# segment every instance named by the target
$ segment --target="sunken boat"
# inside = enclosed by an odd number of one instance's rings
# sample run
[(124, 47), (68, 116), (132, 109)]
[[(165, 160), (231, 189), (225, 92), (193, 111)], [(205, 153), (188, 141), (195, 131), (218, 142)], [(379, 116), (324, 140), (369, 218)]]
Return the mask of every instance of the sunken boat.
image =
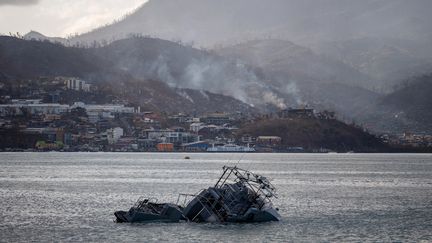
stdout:
[(152, 222), (156, 221), (165, 222), (176, 222), (185, 221), (201, 223), (203, 222), (212, 223), (222, 223), (226, 222), (245, 223), (276, 221), (281, 219), (277, 208), (274, 208), (271, 199), (276, 196), (276, 189), (266, 177), (239, 168), (235, 166), (231, 167), (224, 166), (222, 174), (214, 186), (202, 190), (196, 194), (180, 194), (176, 204), (166, 203), (159, 204), (153, 200), (147, 199), (141, 199), (128, 211), (120, 211), (114, 212), (118, 222)]
[(157, 203), (157, 199), (141, 197), (129, 211), (117, 211), (113, 214), (116, 216), (116, 222), (120, 223), (129, 222), (178, 222), (181, 220), (186, 220), (183, 216), (182, 208), (178, 205), (173, 204), (169, 203)]

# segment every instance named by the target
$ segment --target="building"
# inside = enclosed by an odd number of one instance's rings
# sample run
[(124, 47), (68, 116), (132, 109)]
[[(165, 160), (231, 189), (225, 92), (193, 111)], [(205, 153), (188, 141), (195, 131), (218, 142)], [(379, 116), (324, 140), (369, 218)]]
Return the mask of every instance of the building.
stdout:
[(191, 121), (192, 119), (189, 115), (182, 113), (180, 113), (169, 117), (169, 119), (178, 123), (185, 123)]
[(224, 113), (213, 113), (201, 118), (200, 120), (205, 123), (208, 124), (219, 125), (223, 125), (228, 123), (232, 120), (231, 119), (228, 114)]
[(134, 107), (126, 107), (123, 105), (112, 104), (96, 105), (88, 105), (82, 102), (75, 102), (72, 108), (77, 108), (79, 107), (84, 109), (88, 112), (95, 112), (93, 111), (99, 112), (101, 111), (113, 113), (128, 113), (132, 114), (136, 112)]
[(190, 128), (189, 129), (191, 132), (198, 133), (201, 129), (205, 127), (205, 124), (203, 123), (197, 122), (199, 123), (194, 123), (190, 124)]
[(137, 139), (133, 137), (122, 137), (124, 138), (120, 138), (115, 144), (114, 147), (115, 151), (131, 151), (129, 150), (137, 151), (138, 149)]
[(289, 109), (285, 109), (278, 112), (278, 116), (281, 118), (308, 118), (315, 117), (315, 113), (314, 109), (306, 108), (300, 108), (296, 109), (290, 108)]
[(44, 141), (53, 143), (56, 142), (63, 142), (64, 138), (64, 130), (60, 128), (56, 128), (44, 127), (42, 128), (26, 128), (21, 130), (22, 134), (33, 135), (39, 135), (40, 138)]
[(61, 115), (55, 114), (44, 114), (43, 121), (46, 122), (52, 122), (56, 120), (61, 120)]
[(183, 131), (176, 131), (169, 129), (146, 129), (148, 130), (144, 130), (143, 134), (147, 139), (156, 140), (165, 143), (172, 143), (177, 144), (188, 143), (193, 142), (197, 140), (197, 136)]
[(112, 128), (107, 130), (107, 139), (109, 144), (115, 144), (124, 134), (124, 132), (122, 128), (118, 127), (114, 128)]
[(122, 114), (133, 114), (135, 111), (134, 107), (126, 107), (123, 105), (105, 104), (107, 105), (87, 105), (81, 102), (77, 102), (72, 106), (55, 103), (43, 103), (39, 100), (12, 100), (12, 104), (0, 104), (0, 116), (13, 116), (22, 115), (26, 112), (32, 115), (41, 114), (56, 114), (56, 115), (68, 112), (72, 109), (78, 108), (82, 108), (86, 110), (89, 120), (96, 124), (100, 119), (109, 118), (114, 118), (114, 115), (119, 113)]
[(153, 151), (155, 150), (158, 143), (156, 140), (150, 139), (139, 138), (138, 141), (137, 139), (139, 149), (140, 149), (147, 151)]
[(199, 141), (197, 142), (190, 143), (184, 144), (182, 144), (181, 147), (183, 151), (194, 152), (206, 152), (209, 147), (209, 143), (205, 141)]
[(79, 91), (90, 92), (91, 86), (90, 84), (89, 84), (85, 81), (75, 78), (71, 78), (66, 80), (66, 85), (67, 89), (72, 90)]
[(241, 142), (245, 144), (250, 144), (254, 143), (256, 139), (250, 135), (248, 134), (246, 134), (241, 137)]
[(170, 143), (161, 143), (157, 144), (157, 150), (160, 152), (173, 152), (174, 150), (174, 144)]
[(111, 119), (115, 118), (115, 114), (131, 114), (135, 113), (135, 108), (133, 107), (126, 107), (123, 105), (110, 104), (100, 105), (88, 105), (81, 102), (75, 102), (73, 106), (70, 108), (81, 108), (85, 109), (90, 122), (92, 123), (96, 123), (100, 121), (101, 120), (107, 119)]
[(42, 102), (42, 100), (40, 99), (12, 99), (11, 102), (13, 104), (20, 104), (24, 105), (33, 104), (41, 104)]
[(0, 116), (4, 117), (7, 116), (14, 116), (23, 115), (26, 113), (33, 115), (42, 114), (60, 114), (68, 112), (70, 109), (69, 105), (54, 104), (42, 103), (17, 103), (15, 104), (4, 104), (0, 105)]
[(275, 136), (258, 136), (256, 140), (256, 144), (260, 146), (277, 146), (281, 145), (282, 139), (281, 137)]

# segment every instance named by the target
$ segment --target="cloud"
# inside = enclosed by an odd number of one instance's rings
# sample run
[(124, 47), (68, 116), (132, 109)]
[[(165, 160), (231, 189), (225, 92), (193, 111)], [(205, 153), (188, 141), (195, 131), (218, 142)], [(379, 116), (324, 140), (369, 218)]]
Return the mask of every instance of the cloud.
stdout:
[(112, 23), (115, 20), (132, 11), (148, 0), (51, 0), (0, 0), (0, 33), (19, 32), (23, 34), (31, 30), (35, 30), (48, 36), (53, 36), (66, 37), (71, 34), (86, 32), (106, 24)]
[(19, 6), (30, 5), (34, 5), (40, 2), (38, 1), (40, 0), (0, 0), (0, 6), (7, 5)]

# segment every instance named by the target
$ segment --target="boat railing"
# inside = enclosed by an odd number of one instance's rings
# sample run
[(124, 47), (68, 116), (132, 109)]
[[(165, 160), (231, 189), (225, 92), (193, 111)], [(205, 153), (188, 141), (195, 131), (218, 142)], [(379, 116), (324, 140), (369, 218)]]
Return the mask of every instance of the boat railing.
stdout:
[[(221, 209), (217, 210), (215, 207), (217, 202), (216, 201), (212, 203), (209, 199), (198, 194), (179, 194), (178, 201), (177, 199), (177, 204), (183, 207), (187, 207), (186, 202), (188, 198), (198, 198), (197, 202), (198, 201), (202, 207), (202, 208), (194, 217), (193, 216), (191, 221), (193, 221), (205, 210), (210, 214), (215, 213), (218, 218), (221, 222), (225, 221), (225, 217), (221, 215)], [(223, 204), (220, 204), (225, 212), (229, 213), (230, 210), (226, 207), (226, 205), (222, 203)], [(183, 204), (178, 204), (179, 203), (181, 199), (179, 198), (183, 197)], [(209, 206), (210, 208), (212, 210), (209, 210)], [(204, 204), (207, 203), (208, 205)]]
[[(266, 197), (276, 196), (275, 187), (266, 179), (268, 178), (253, 173), (249, 171), (238, 168), (236, 166), (230, 167), (224, 166), (223, 169), (224, 171), (215, 185), (216, 188), (220, 188), (228, 182), (231, 181), (236, 182), (240, 181), (255, 191), (257, 188), (264, 193)], [(254, 184), (256, 188), (251, 185)]]
[(141, 196), (134, 205), (133, 208), (139, 209), (143, 210), (144, 209), (150, 208), (152, 211), (157, 212), (157, 209), (152, 206), (151, 204), (157, 204), (158, 200), (158, 199), (153, 197), (149, 197)]
[(180, 205), (182, 207), (186, 207), (188, 202), (189, 202), (194, 198), (199, 195), (200, 192), (204, 190), (205, 189), (203, 189), (198, 192), (199, 193), (194, 194), (180, 193), (178, 196), (177, 200), (176, 205)]

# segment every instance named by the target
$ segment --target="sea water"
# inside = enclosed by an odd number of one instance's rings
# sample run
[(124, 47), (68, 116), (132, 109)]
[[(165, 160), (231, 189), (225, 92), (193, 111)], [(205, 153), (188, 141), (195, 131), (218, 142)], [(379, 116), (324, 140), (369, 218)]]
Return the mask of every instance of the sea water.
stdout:
[[(226, 242), (347, 241), (432, 241), (432, 155), (422, 154), (246, 154), (116, 153), (0, 153), (0, 242), (49, 241), (134, 242)], [(273, 201), (283, 218), (281, 222), (254, 224), (213, 224), (179, 223), (123, 224), (114, 223), (114, 210), (128, 210), (140, 196), (154, 197), (163, 202), (176, 202), (179, 193), (196, 193), (201, 189), (214, 185), (221, 173), (224, 165), (236, 165), (268, 177), (277, 189), (278, 198)]]

